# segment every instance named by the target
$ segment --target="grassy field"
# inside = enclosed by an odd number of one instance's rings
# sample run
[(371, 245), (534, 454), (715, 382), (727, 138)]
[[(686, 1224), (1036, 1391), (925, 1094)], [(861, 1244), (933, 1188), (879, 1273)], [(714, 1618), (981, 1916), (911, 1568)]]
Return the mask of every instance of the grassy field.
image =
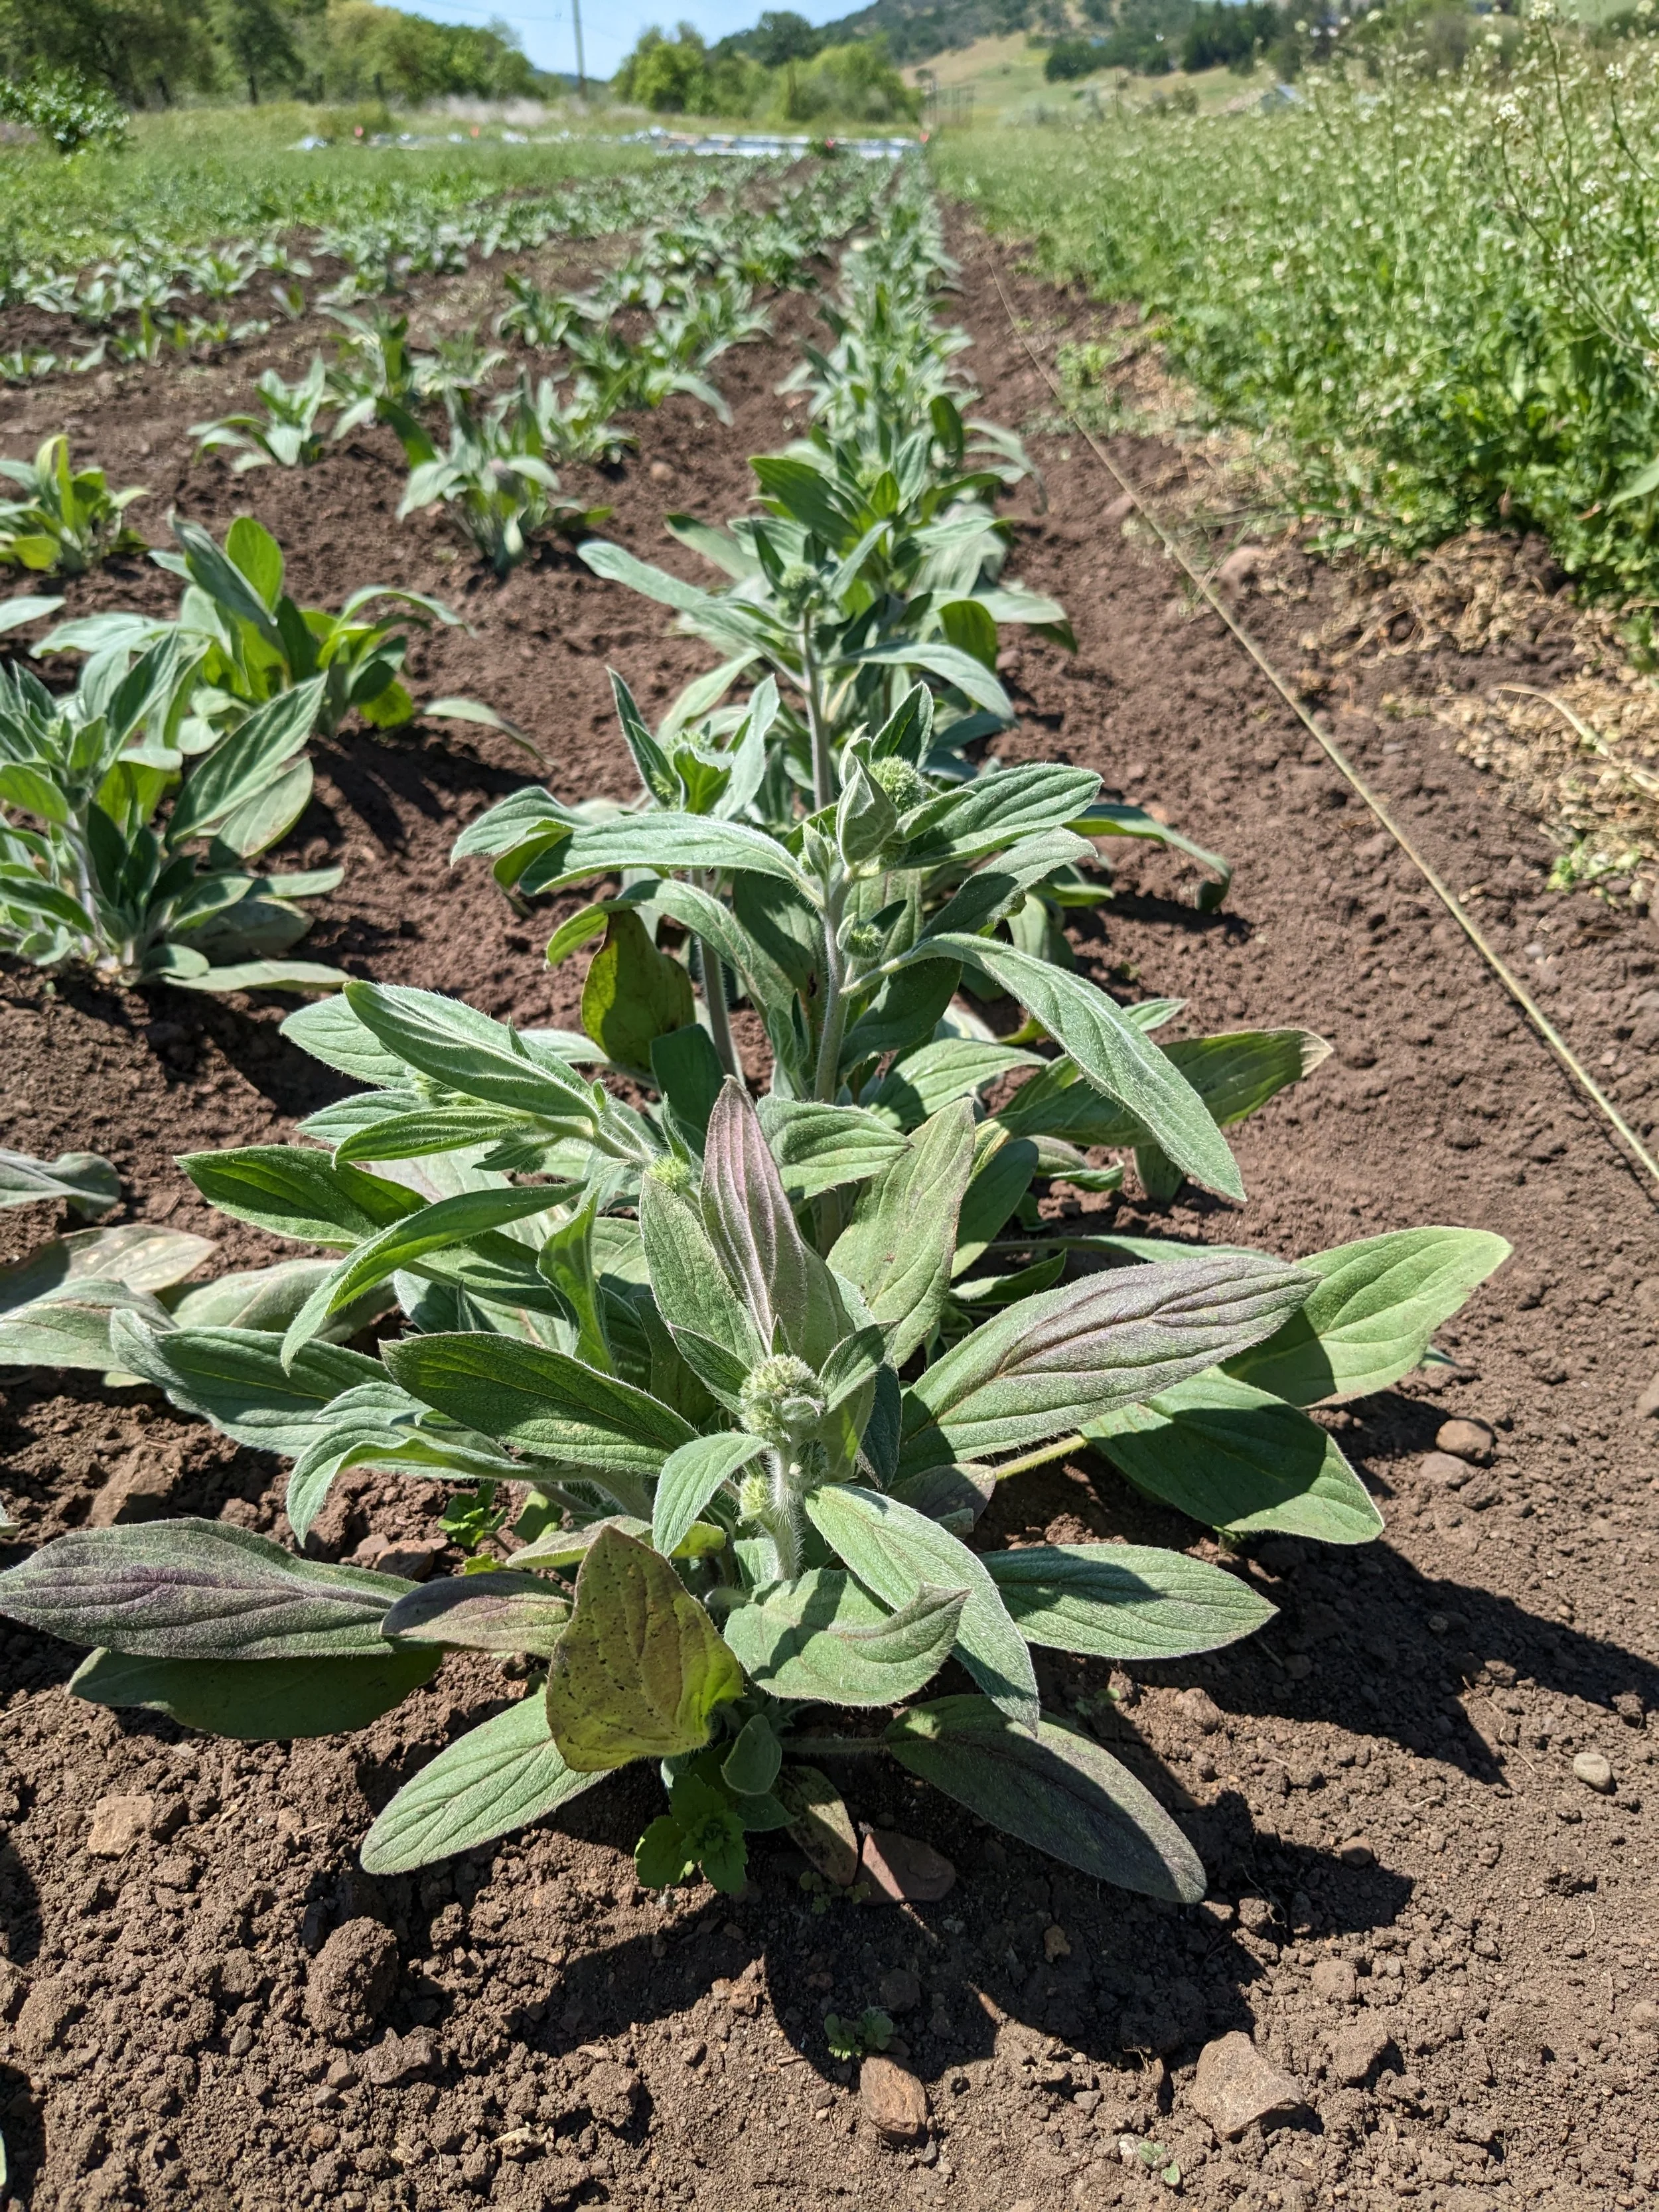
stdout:
[(1307, 82), (1304, 101), (1282, 112), (1147, 115), (1114, 110), (1086, 126), (941, 132), (934, 152), (940, 179), (1000, 232), (1029, 238), (1045, 272), (1087, 283), (1102, 298), (1144, 303), (1166, 340), (1171, 362), (1219, 419), (1255, 430), (1291, 461), (1297, 499), (1340, 540), (1376, 534), (1407, 545), (1431, 543), (1470, 524), (1518, 523), (1547, 532), (1565, 567), (1606, 590), (1648, 592), (1659, 584), (1655, 490), (1643, 475), (1659, 452), (1659, 337), (1646, 296), (1656, 218), (1659, 79), (1652, 41), (1626, 44), (1612, 58), (1543, 24), (1533, 27), (1508, 71), (1478, 58), (1458, 79), (1426, 79), (1403, 57), (1374, 75)]
[(1221, 68), (1189, 76), (1139, 77), (1112, 68), (1082, 80), (1050, 83), (1042, 76), (1047, 54), (1023, 33), (982, 40), (904, 71), (907, 81), (925, 87), (934, 82), (945, 96), (938, 120), (947, 131), (970, 119), (973, 129), (990, 125), (1048, 125), (1093, 118), (1100, 110), (1130, 111), (1167, 104), (1177, 90), (1195, 99), (1200, 113), (1255, 103), (1271, 80), (1264, 68), (1243, 76)]
[[(382, 110), (338, 111), (280, 102), (258, 107), (202, 108), (135, 116), (129, 143), (117, 152), (88, 149), (69, 161), (30, 144), (0, 148), (0, 262), (73, 269), (138, 237), (178, 246), (196, 246), (233, 234), (391, 215), (407, 197), (412, 179), (429, 202), (459, 204), (494, 189), (611, 173), (651, 159), (646, 149), (602, 143), (595, 121), (558, 142), (513, 145), (487, 129), (473, 140), (469, 128), (424, 117), (389, 118)], [(459, 142), (406, 150), (357, 144), (351, 135), (359, 124), (369, 133), (387, 126), (459, 136)], [(297, 142), (310, 135), (337, 140), (325, 149), (297, 150)]]

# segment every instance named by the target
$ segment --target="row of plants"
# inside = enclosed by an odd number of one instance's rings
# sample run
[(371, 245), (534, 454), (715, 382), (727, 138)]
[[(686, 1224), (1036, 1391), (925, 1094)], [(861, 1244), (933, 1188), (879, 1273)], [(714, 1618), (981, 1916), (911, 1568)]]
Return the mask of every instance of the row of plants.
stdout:
[[(1091, 1446), (1131, 1482), (1237, 1544), (1266, 1529), (1364, 1542), (1382, 1522), (1315, 1406), (1384, 1387), (1408, 1370), (1507, 1248), (1478, 1231), (1411, 1229), (1303, 1259), (1123, 1235), (1073, 1201), (1118, 1188), (1127, 1152), (1151, 1194), (1193, 1180), (1235, 1204), (1244, 1189), (1224, 1131), (1319, 1063), (1323, 1042), (1291, 1028), (1161, 1042), (1177, 1003), (1120, 1004), (1074, 965), (1059, 922), (1109, 894), (1101, 842), (1168, 830), (1103, 800), (1095, 771), (994, 757), (1014, 714), (994, 666), (1005, 623), (1071, 642), (1063, 608), (1009, 579), (1000, 495), (1030, 466), (1012, 435), (969, 416), (960, 337), (933, 313), (950, 268), (922, 175), (907, 168), (845, 257), (827, 343), (803, 359), (808, 434), (755, 465), (755, 508), (726, 526), (669, 518), (727, 580), (704, 592), (601, 543), (583, 549), (590, 568), (666, 605), (720, 657), (652, 729), (618, 677), (617, 708), (641, 788), (627, 805), (525, 788), (465, 830), (456, 860), (487, 860), (515, 903), (592, 887), (551, 934), (550, 961), (589, 948), (579, 1033), (519, 1030), (436, 994), (356, 980), (289, 1018), (289, 1038), (361, 1087), (301, 1125), (297, 1142), (187, 1156), (183, 1170), (220, 1212), (325, 1252), (195, 1291), (125, 1278), (112, 1231), (76, 1231), (0, 1326), (0, 1358), (57, 1358), (148, 1381), (234, 1438), (289, 1458), (288, 1522), (302, 1544), (342, 1470), (362, 1465), (441, 1484), (467, 1571), (426, 1584), (312, 1559), (236, 1527), (186, 1520), (68, 1534), (0, 1577), (0, 1607), (88, 1650), (74, 1692), (244, 1738), (336, 1733), (387, 1711), (459, 1649), (530, 1663), (530, 1693), (451, 1743), (380, 1812), (362, 1850), (371, 1870), (414, 1868), (545, 1816), (617, 1766), (659, 1761), (668, 1805), (639, 1842), (641, 1879), (742, 1886), (750, 1834), (786, 1829), (830, 1880), (854, 1878), (857, 1838), (832, 1768), (888, 1757), (1004, 1829), (1093, 1875), (1166, 1899), (1195, 1899), (1206, 1879), (1188, 1839), (1146, 1787), (1085, 1733), (1041, 1709), (1032, 1649), (1135, 1662), (1219, 1649), (1264, 1625), (1273, 1610), (1241, 1576), (1186, 1553), (1103, 1542), (980, 1552), (968, 1540), (999, 1482)], [(744, 1004), (766, 1039), (752, 1082), (730, 1018)], [(1000, 1034), (960, 995), (966, 986), (1024, 1017)], [(371, 1316), (384, 1322), (373, 1352), (345, 1341)]]
[[(730, 347), (763, 336), (770, 326), (755, 290), (814, 284), (818, 259), (867, 214), (876, 180), (863, 167), (832, 169), (784, 188), (763, 204), (711, 205), (678, 226), (648, 228), (639, 246), (586, 293), (549, 294), (527, 278), (508, 276), (509, 304), (496, 319), (497, 334), (553, 359), (553, 374), (536, 380), (526, 367), (504, 391), (489, 387), (506, 356), (481, 343), (475, 328), (442, 338), (431, 354), (410, 347), (407, 315), (333, 310), (345, 332), (331, 367), (316, 355), (306, 376), (290, 385), (273, 368), (258, 380), (261, 408), (193, 426), (202, 451), (234, 453), (234, 468), (313, 465), (333, 442), (377, 420), (396, 432), (410, 468), (399, 516), (442, 503), (498, 574), (506, 574), (546, 530), (583, 531), (605, 515), (561, 495), (559, 463), (615, 459), (635, 441), (617, 416), (686, 392), (730, 420), (710, 370)], [(0, 557), (41, 573), (78, 574), (100, 558), (143, 545), (121, 518), (143, 490), (111, 491), (100, 471), (71, 471), (67, 440), (48, 440), (33, 464), (0, 463), (25, 496), (0, 505)], [(633, 308), (649, 318), (644, 335), (630, 342), (614, 327), (617, 310)]]
[(1273, 483), (1329, 544), (1425, 548), (1470, 526), (1540, 531), (1566, 571), (1601, 590), (1646, 599), (1659, 574), (1659, 404), (1649, 258), (1659, 165), (1659, 45), (1644, 37), (1606, 43), (1540, 9), (1524, 22), (1464, 18), (1470, 51), (1457, 73), (1426, 65), (1422, 44), (1435, 24), (1414, 19), (1352, 59), (1310, 74), (1297, 100), (1271, 112), (1151, 119), (1115, 112), (1085, 131), (946, 137), (936, 149), (943, 179), (996, 230), (1029, 238), (1043, 271), (1145, 309), (1150, 330), (1215, 417), (1261, 434)]
[[(754, 164), (716, 164), (713, 178), (706, 167), (658, 161), (644, 172), (574, 182), (560, 189), (479, 194), (476, 185), (459, 195), (449, 179), (407, 190), (384, 208), (328, 221), (299, 241), (272, 231), (184, 247), (162, 236), (138, 234), (121, 241), (116, 250), (81, 270), (14, 252), (0, 260), (0, 308), (22, 305), (92, 336), (92, 344), (76, 355), (28, 345), (0, 356), (0, 380), (15, 382), (68, 370), (82, 374), (106, 363), (149, 362), (258, 338), (272, 328), (270, 312), (235, 319), (234, 309), (258, 296), (282, 318), (295, 319), (313, 306), (341, 308), (404, 292), (413, 277), (462, 273), (477, 259), (535, 252), (556, 237), (582, 240), (690, 218), (714, 187), (729, 186), (735, 194), (755, 173)], [(339, 270), (325, 289), (307, 289), (319, 260)]]
[[(331, 409), (336, 441), (373, 418), (392, 428), (411, 468), (400, 515), (443, 502), (498, 574), (507, 572), (544, 529), (584, 530), (603, 516), (560, 496), (560, 462), (614, 460), (634, 440), (616, 418), (688, 393), (728, 422), (731, 416), (709, 372), (731, 346), (766, 336), (770, 325), (756, 289), (812, 285), (819, 258), (867, 214), (875, 182), (867, 170), (842, 168), (784, 189), (770, 204), (708, 207), (686, 223), (648, 229), (639, 246), (586, 293), (549, 293), (526, 278), (508, 276), (510, 303), (496, 319), (496, 334), (553, 359), (553, 374), (535, 379), (526, 368), (507, 389), (491, 392), (489, 382), (505, 356), (482, 347), (475, 331), (455, 335), (427, 356), (409, 348), (407, 317), (343, 317), (349, 336), (331, 369), (316, 356), (305, 379), (290, 386), (273, 370), (258, 380), (263, 410), (195, 426), (204, 451), (234, 451), (237, 471), (270, 464), (307, 465), (322, 456)], [(632, 341), (615, 326), (619, 310), (643, 311), (647, 327)], [(433, 419), (434, 402), (444, 412), (447, 441)]]

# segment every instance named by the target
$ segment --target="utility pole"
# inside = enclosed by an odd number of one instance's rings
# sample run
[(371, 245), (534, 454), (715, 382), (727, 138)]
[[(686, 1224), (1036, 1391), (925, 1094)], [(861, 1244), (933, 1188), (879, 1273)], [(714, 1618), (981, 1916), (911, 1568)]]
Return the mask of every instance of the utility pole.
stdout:
[(579, 96), (586, 100), (586, 81), (580, 12), (580, 0), (572, 0), (573, 15), (576, 53)]

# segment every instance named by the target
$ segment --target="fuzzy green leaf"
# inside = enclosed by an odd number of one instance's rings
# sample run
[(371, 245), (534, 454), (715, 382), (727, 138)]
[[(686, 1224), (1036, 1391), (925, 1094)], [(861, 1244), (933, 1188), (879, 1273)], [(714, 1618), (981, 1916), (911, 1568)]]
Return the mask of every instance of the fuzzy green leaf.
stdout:
[(1196, 1854), (1173, 1820), (1132, 1774), (1091, 1741), (1044, 1717), (1031, 1735), (1017, 1728), (986, 1698), (945, 1698), (898, 1716), (883, 1739), (898, 1762), (988, 1821), (1085, 1874), (1122, 1888), (1186, 1905), (1202, 1898), (1207, 1881)]
[(46, 1545), (0, 1577), (0, 1611), (71, 1643), (161, 1657), (242, 1660), (349, 1656), (374, 1652), (382, 1647), (381, 1620), (390, 1605), (413, 1586), (403, 1578), (300, 1558), (264, 1537), (228, 1522), (180, 1519), (71, 1533)]
[(567, 1764), (584, 1773), (608, 1770), (641, 1757), (668, 1758), (703, 1746), (714, 1706), (743, 1693), (742, 1669), (706, 1612), (659, 1553), (609, 1528), (589, 1548), (578, 1577), (575, 1611), (555, 1654), (546, 1692), (550, 1725)]
[(771, 1585), (726, 1616), (724, 1633), (753, 1682), (776, 1698), (855, 1706), (889, 1706), (916, 1693), (943, 1665), (957, 1639), (968, 1592), (920, 1585), (915, 1595), (897, 1612), (888, 1613), (868, 1598), (852, 1576), (833, 1570), (814, 1570), (791, 1583)]
[(1123, 1406), (1144, 1401), (1271, 1334), (1310, 1293), (1310, 1278), (1264, 1255), (1246, 1254), (1109, 1273), (1030, 1297), (988, 1318), (923, 1374), (907, 1394), (905, 1471), (954, 1459), (969, 1460), (1036, 1444)]
[(974, 1157), (974, 1126), (970, 1106), (964, 1098), (941, 1109), (919, 1128), (910, 1146), (861, 1191), (851, 1220), (830, 1251), (831, 1267), (858, 1288), (873, 1318), (888, 1331), (888, 1358), (896, 1369), (929, 1337), (939, 1317), (949, 1285), (958, 1215)]
[(1273, 1335), (1227, 1362), (1228, 1373), (1298, 1406), (1337, 1401), (1383, 1389), (1419, 1364), (1437, 1328), (1461, 1309), (1473, 1291), (1510, 1255), (1507, 1241), (1488, 1231), (1425, 1225), (1342, 1245), (1297, 1263), (1316, 1282), (1304, 1306)]
[(574, 1771), (566, 1765), (552, 1739), (544, 1697), (532, 1693), (452, 1742), (398, 1791), (376, 1820), (361, 1846), (362, 1864), (371, 1875), (398, 1874), (449, 1857), (541, 1819), (601, 1778)]
[(1021, 1726), (1035, 1726), (1038, 1713), (1037, 1688), (1029, 1651), (982, 1561), (951, 1534), (892, 1497), (851, 1485), (822, 1485), (808, 1494), (805, 1509), (815, 1527), (860, 1582), (892, 1608), (905, 1608), (924, 1590), (969, 1593), (957, 1627), (956, 1650), (969, 1671), (997, 1705)]
[(1180, 1553), (1116, 1543), (1038, 1545), (982, 1555), (1017, 1626), (1030, 1641), (1054, 1648), (1113, 1659), (1162, 1660), (1219, 1648), (1255, 1632), (1275, 1616), (1275, 1608), (1239, 1577)]
[(1085, 1426), (1085, 1433), (1136, 1486), (1207, 1525), (1233, 1534), (1273, 1531), (1334, 1543), (1368, 1542), (1382, 1531), (1382, 1516), (1333, 1437), (1294, 1407), (1224, 1372), (1209, 1371)]
[(150, 1657), (97, 1650), (83, 1662), (69, 1684), (72, 1694), (109, 1707), (145, 1707), (203, 1733), (249, 1741), (283, 1741), (343, 1735), (368, 1726), (433, 1677), (442, 1660), (441, 1650), (419, 1647), (359, 1656), (220, 1661)]

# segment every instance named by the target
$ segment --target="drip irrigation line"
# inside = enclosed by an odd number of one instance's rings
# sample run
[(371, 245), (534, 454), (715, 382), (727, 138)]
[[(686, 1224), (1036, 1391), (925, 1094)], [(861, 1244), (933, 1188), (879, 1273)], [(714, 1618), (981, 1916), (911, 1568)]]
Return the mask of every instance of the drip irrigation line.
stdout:
[(1216, 592), (1210, 574), (1200, 574), (1163, 521), (1067, 404), (1063, 391), (1019, 327), (999, 270), (991, 272), (1010, 327), (1065, 416), (1144, 520), (1198, 592), (1424, 878), (1507, 993), (1584, 1095), (1590, 1100), (1658, 1188), (1659, 1164), (1426, 857), (1393, 817), (1389, 809)]

